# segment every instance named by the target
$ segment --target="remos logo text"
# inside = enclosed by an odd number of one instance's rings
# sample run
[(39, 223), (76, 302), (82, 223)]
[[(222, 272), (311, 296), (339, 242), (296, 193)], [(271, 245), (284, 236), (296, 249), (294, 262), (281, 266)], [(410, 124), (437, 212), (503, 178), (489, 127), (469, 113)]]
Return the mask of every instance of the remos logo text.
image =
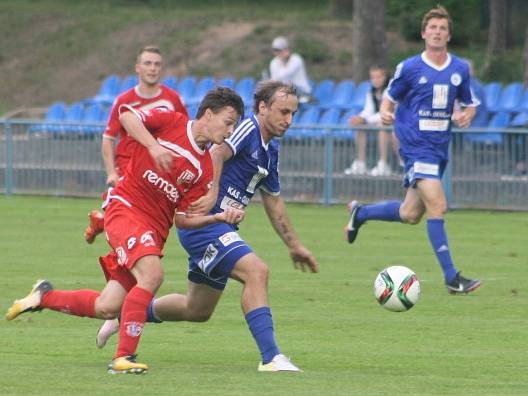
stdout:
[(179, 195), (177, 188), (166, 180), (162, 178), (156, 173), (149, 169), (145, 171), (143, 176), (147, 181), (164, 192), (167, 196), (169, 200), (173, 202), (177, 202)]

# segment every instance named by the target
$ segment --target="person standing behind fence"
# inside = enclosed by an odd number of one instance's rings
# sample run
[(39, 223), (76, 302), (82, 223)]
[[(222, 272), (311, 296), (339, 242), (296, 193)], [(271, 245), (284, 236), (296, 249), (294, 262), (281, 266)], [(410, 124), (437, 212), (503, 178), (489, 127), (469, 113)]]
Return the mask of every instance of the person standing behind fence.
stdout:
[[(143, 110), (147, 110), (159, 107), (164, 107), (189, 116), (182, 100), (177, 92), (159, 83), (162, 73), (162, 56), (159, 47), (149, 45), (141, 48), (137, 55), (135, 69), (139, 81), (136, 86), (119, 95), (114, 102), (107, 125), (102, 137), (102, 156), (107, 176), (106, 184), (111, 187), (115, 186), (118, 180), (123, 174), (130, 159), (136, 142), (130, 138), (119, 122), (119, 114), (118, 109), (124, 104)], [(87, 243), (91, 244), (99, 233), (103, 232), (104, 215), (97, 210), (92, 210), (89, 214), (89, 225), (84, 232), (84, 237)], [(114, 145), (117, 138), (119, 143)]]
[[(400, 143), (400, 153), (405, 165), (404, 186), (407, 190), (404, 201), (386, 201), (363, 206), (354, 201), (349, 204), (350, 218), (345, 230), (348, 242), (353, 244), (361, 226), (369, 220), (396, 221), (408, 224), (418, 224), (423, 215), (427, 214), (427, 235), (444, 274), (445, 284), (450, 293), (468, 293), (480, 286), (480, 280), (464, 278), (455, 267), (451, 257), (443, 216), (447, 209), (447, 203), (441, 180), (448, 161), (448, 149), (451, 136), (450, 130), (452, 119), (462, 128), (468, 127), (475, 114), (478, 102), (471, 93), (468, 65), (462, 60), (448, 53), (447, 46), (451, 36), (452, 22), (448, 12), (442, 7), (437, 7), (426, 13), (422, 21), (422, 37), (425, 42), (425, 50), (422, 54), (409, 58), (398, 65), (382, 102), (380, 112), (383, 125), (395, 124), (395, 130)], [(457, 98), (464, 109), (453, 113), (454, 103)], [(398, 106), (395, 116), (394, 111), (397, 102)]]
[(274, 56), (270, 63), (270, 79), (280, 81), (287, 84), (293, 84), (297, 92), (299, 99), (299, 103), (305, 103), (311, 100), (311, 93), (312, 89), (309, 81), (308, 76), (302, 56), (297, 53), (292, 53), (290, 47), (288, 40), (282, 36), (277, 36), (272, 43), (272, 49)]
[[(346, 175), (364, 175), (368, 173), (373, 176), (387, 176), (393, 173), (388, 162), (388, 149), (390, 143), (397, 157), (398, 145), (397, 140), (391, 132), (382, 130), (378, 131), (378, 158), (377, 165), (367, 173), (366, 155), (368, 136), (367, 132), (363, 130), (357, 130), (355, 133), (355, 138), (356, 156), (350, 167), (344, 170)], [(383, 94), (389, 82), (389, 76), (387, 70), (383, 67), (374, 65), (369, 68), (369, 76), (371, 84), (371, 88), (367, 93), (365, 100), (365, 105), (360, 114), (352, 116), (348, 121), (351, 127), (362, 125), (377, 126), (381, 126), (381, 120), (379, 111)]]

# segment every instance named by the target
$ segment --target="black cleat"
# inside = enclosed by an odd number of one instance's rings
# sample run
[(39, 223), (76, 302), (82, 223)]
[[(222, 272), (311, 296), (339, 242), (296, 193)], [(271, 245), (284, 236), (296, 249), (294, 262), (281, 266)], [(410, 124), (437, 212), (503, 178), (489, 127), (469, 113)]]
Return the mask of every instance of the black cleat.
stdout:
[(474, 279), (469, 279), (464, 277), (458, 272), (455, 277), (451, 282), (446, 283), (446, 286), (450, 294), (466, 294), (473, 291), (478, 288), (481, 284), (480, 280)]
[(348, 206), (350, 213), (350, 218), (345, 228), (348, 243), (352, 244), (357, 237), (359, 229), (363, 223), (358, 222), (357, 215), (362, 206), (356, 201), (351, 201)]

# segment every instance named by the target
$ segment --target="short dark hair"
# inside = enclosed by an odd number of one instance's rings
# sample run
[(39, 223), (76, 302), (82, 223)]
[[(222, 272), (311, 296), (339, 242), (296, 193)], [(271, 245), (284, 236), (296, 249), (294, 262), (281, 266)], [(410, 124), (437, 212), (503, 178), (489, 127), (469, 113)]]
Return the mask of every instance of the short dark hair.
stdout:
[(244, 105), (243, 101), (237, 92), (229, 88), (223, 87), (217, 87), (208, 91), (200, 104), (196, 115), (196, 119), (201, 118), (207, 109), (211, 109), (212, 113), (217, 113), (227, 106), (232, 107), (240, 117), (244, 118)]
[(434, 18), (441, 19), (447, 19), (448, 23), (449, 34), (451, 35), (453, 26), (452, 20), (448, 12), (443, 6), (437, 5), (437, 7), (430, 10), (423, 16), (422, 22), (421, 31), (424, 32), (426, 27), (429, 20)]
[(294, 86), (291, 84), (284, 83), (280, 81), (270, 80), (260, 82), (257, 87), (254, 96), (254, 101), (253, 108), (254, 114), (259, 114), (259, 104), (263, 101), (267, 107), (271, 106), (276, 99), (275, 94), (279, 91), (289, 95), (293, 95), (297, 96), (297, 92)]
[(146, 52), (153, 53), (157, 54), (161, 56), (161, 51), (159, 47), (152, 45), (148, 45), (141, 47), (137, 54), (136, 61), (137, 62), (139, 62), (141, 55)]

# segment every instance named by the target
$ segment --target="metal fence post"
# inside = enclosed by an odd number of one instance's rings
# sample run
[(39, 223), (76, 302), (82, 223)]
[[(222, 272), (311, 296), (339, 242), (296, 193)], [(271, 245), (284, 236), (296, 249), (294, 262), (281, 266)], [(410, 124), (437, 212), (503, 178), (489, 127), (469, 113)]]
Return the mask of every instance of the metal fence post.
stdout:
[(6, 160), (5, 187), (5, 191), (6, 195), (13, 195), (13, 139), (10, 121), (4, 121), (5, 127), (4, 126), (6, 141)]
[(327, 130), (325, 134), (325, 168), (324, 191), (324, 200), (323, 202), (325, 206), (331, 205), (333, 196), (333, 175), (334, 153), (333, 134), (331, 130)]

